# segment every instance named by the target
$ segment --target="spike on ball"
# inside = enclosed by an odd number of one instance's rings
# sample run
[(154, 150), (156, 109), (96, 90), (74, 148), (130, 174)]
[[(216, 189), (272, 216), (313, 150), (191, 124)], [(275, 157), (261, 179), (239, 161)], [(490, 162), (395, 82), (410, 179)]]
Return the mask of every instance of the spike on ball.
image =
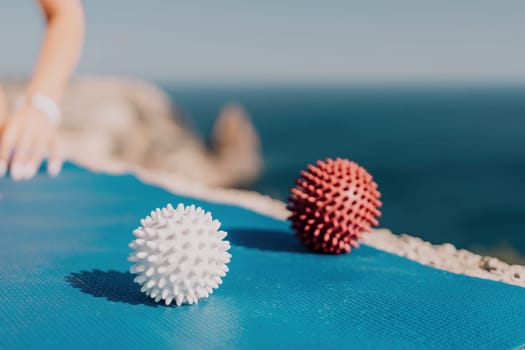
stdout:
[(298, 238), (307, 246), (318, 252), (337, 254), (348, 252), (353, 248), (359, 247), (358, 241), (363, 233), (371, 231), (372, 226), (378, 226), (377, 219), (380, 215), (380, 194), (372, 177), (364, 168), (349, 160), (337, 158), (335, 160), (328, 158), (323, 161), (319, 161), (315, 165), (308, 165), (307, 169), (301, 172), (301, 176), (296, 181), (296, 186), (291, 189), (288, 208), (291, 212), (290, 220)]
[(222, 282), (222, 278), (228, 271), (227, 265), (232, 257), (229, 253), (230, 243), (224, 240), (226, 232), (219, 230), (220, 222), (212, 218), (211, 214), (198, 207), (179, 204), (175, 210), (170, 204), (165, 208), (152, 211), (151, 215), (140, 221), (142, 226), (133, 231), (136, 238), (128, 245), (133, 251), (129, 256), (128, 260), (135, 263), (130, 269), (131, 273), (137, 274), (134, 281), (142, 286), (141, 290), (157, 302), (164, 301), (166, 305), (174, 304), (178, 305), (196, 303), (199, 299), (208, 297)]

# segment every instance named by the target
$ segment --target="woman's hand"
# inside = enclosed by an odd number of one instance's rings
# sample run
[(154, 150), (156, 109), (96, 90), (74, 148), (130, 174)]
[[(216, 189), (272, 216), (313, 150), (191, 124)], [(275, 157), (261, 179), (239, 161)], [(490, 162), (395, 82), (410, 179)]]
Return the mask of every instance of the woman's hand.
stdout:
[[(45, 97), (55, 103), (59, 103), (66, 85), (78, 60), (83, 43), (84, 31), (84, 18), (81, 0), (39, 0), (47, 25), (42, 47), (36, 68), (30, 83), (24, 95), (30, 99), (39, 95)], [(44, 158), (48, 157), (48, 173), (52, 176), (56, 176), (60, 171), (62, 164), (62, 157), (58, 145), (56, 124), (51, 119), (52, 115), (46, 115), (32, 103), (27, 103), (4, 120), (0, 119), (0, 177), (9, 170), (14, 180), (23, 180), (32, 178), (38, 170)], [(0, 118), (2, 113), (0, 105)], [(49, 102), (43, 102), (48, 106)]]
[(60, 172), (63, 161), (59, 147), (57, 136), (57, 127), (48, 117), (41, 112), (30, 105), (27, 105), (20, 108), (6, 120), (2, 128), (0, 124), (0, 176), (2, 176), (9, 170), (11, 177), (15, 180), (27, 180), (33, 178), (43, 162), (44, 158), (48, 157), (48, 164), (47, 168), (48, 172), (51, 176), (56, 176)]

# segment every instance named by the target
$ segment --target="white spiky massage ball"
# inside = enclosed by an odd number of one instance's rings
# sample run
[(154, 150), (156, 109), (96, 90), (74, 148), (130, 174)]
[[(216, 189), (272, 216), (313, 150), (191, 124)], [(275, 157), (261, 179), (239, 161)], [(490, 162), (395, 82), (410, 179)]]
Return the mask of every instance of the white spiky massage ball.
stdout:
[(140, 221), (142, 226), (133, 231), (136, 238), (128, 246), (135, 251), (130, 254), (128, 260), (135, 263), (130, 269), (131, 273), (138, 274), (134, 280), (142, 286), (140, 290), (158, 302), (162, 300), (169, 306), (173, 301), (179, 306), (183, 304), (194, 304), (201, 298), (206, 298), (222, 283), (222, 279), (228, 270), (226, 264), (231, 260), (231, 255), (227, 252), (231, 244), (223, 239), (228, 234), (220, 229), (220, 222), (212, 218), (211, 214), (198, 207), (179, 204), (175, 210), (169, 203), (165, 208), (152, 211), (151, 215)]

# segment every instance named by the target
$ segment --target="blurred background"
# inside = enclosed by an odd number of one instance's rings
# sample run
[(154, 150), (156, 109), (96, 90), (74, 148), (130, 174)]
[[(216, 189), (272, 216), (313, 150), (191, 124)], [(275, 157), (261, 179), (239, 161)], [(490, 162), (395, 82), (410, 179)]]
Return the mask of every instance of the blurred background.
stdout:
[[(387, 0), (365, 1), (199, 1), (183, 2), (168, 0), (147, 1), (84, 1), (87, 18), (87, 41), (78, 72), (82, 74), (105, 74), (137, 77), (156, 82), (189, 119), (196, 133), (203, 139), (209, 138), (219, 109), (227, 101), (236, 101), (246, 109), (261, 140), (264, 171), (249, 188), (283, 200), (296, 175), (306, 164), (327, 156), (349, 158), (368, 168), (379, 184), (384, 204), (381, 225), (399, 233), (406, 232), (436, 243), (448, 242), (483, 253), (495, 254), (510, 262), (525, 262), (525, 238), (525, 3), (521, 1), (401, 1)], [(43, 25), (35, 2), (0, 0), (1, 77), (27, 77), (36, 59)]]

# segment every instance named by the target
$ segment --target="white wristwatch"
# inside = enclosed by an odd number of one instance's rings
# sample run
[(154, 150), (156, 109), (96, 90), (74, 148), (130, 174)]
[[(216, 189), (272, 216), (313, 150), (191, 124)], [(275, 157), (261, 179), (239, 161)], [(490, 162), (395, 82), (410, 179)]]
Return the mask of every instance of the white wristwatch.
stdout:
[[(62, 115), (61, 110), (57, 103), (49, 97), (43, 94), (33, 94), (29, 99), (29, 104), (34, 108), (42, 113), (46, 116), (56, 125), (60, 123)], [(19, 108), (28, 102), (27, 98), (24, 96), (20, 96), (15, 103), (15, 108)]]

